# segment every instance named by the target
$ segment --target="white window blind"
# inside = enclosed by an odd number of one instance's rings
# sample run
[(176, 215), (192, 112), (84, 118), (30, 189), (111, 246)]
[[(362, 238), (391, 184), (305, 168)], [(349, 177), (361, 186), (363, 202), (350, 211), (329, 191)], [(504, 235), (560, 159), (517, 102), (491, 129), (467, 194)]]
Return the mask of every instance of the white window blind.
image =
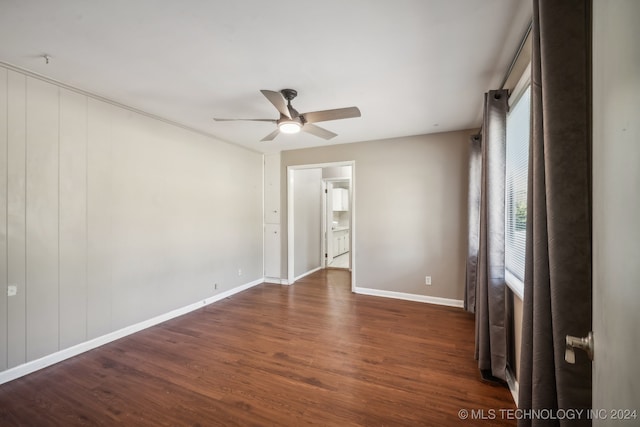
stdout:
[(505, 266), (506, 270), (524, 283), (524, 274), (526, 239), (527, 195), (527, 177), (529, 152), (530, 118), (530, 86), (522, 94), (511, 107), (507, 119), (506, 146), (505, 229)]

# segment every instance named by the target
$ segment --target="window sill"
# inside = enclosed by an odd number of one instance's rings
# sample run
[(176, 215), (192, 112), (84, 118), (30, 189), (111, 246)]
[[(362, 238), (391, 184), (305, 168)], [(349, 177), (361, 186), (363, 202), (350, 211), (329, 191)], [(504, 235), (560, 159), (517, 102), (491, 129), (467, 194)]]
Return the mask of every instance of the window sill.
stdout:
[(524, 299), (524, 283), (519, 279), (507, 270), (505, 270), (505, 281), (507, 285), (513, 292), (516, 296), (522, 300)]

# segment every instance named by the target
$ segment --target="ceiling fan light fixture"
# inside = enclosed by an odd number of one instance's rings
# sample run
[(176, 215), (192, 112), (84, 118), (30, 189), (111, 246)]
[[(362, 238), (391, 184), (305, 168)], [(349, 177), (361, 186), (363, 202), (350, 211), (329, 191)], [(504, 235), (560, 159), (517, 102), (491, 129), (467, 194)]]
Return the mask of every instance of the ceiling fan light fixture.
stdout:
[(278, 123), (278, 127), (281, 133), (292, 134), (300, 132), (301, 128), (301, 124), (299, 122), (292, 120), (283, 120)]

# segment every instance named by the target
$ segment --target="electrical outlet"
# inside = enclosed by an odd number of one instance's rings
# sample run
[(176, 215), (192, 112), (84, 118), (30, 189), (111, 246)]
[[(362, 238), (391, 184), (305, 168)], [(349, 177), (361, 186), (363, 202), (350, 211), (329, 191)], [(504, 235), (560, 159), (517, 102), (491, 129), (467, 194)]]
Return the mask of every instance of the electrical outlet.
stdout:
[(7, 296), (9, 296), (9, 297), (17, 295), (17, 286), (15, 285), (9, 285), (7, 288)]
[(242, 274), (242, 270), (240, 267), (238, 270), (238, 276), (241, 276)]
[(425, 284), (431, 286), (429, 285), (433, 285), (432, 284), (431, 276), (426, 276), (425, 279)]

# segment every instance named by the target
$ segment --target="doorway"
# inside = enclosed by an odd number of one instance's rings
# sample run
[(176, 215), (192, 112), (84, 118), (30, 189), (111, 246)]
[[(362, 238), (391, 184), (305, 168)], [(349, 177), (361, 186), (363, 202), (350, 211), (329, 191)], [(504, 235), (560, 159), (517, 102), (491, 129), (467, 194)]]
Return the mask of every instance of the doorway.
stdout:
[(335, 268), (350, 269), (351, 265), (350, 237), (351, 231), (351, 178), (351, 167), (343, 167), (335, 172), (328, 168), (323, 172), (323, 176), (332, 174), (344, 176), (335, 178), (323, 178), (323, 242), (324, 268)]
[[(326, 267), (325, 250), (327, 245), (325, 235), (327, 220), (327, 211), (324, 193), (324, 179), (341, 178), (339, 181), (348, 181), (348, 197), (349, 209), (347, 214), (349, 230), (348, 237), (344, 238), (343, 242), (348, 248), (349, 265), (351, 272), (351, 290), (355, 287), (356, 268), (355, 257), (356, 252), (355, 241), (356, 226), (355, 215), (355, 161), (350, 161), (329, 163), (291, 166), (287, 166), (287, 283), (292, 284), (297, 280), (319, 269)], [(320, 195), (318, 214), (317, 231), (318, 241), (317, 252), (319, 256), (313, 259), (309, 259), (308, 240), (301, 240), (302, 236), (311, 229), (308, 215), (302, 213), (301, 205), (307, 204), (308, 193), (302, 192), (295, 183), (299, 180), (301, 185), (310, 185), (307, 179), (309, 174), (303, 171), (319, 169), (323, 171), (317, 182)], [(316, 263), (317, 268), (312, 268), (311, 263)], [(333, 175), (339, 171), (339, 176)], [(301, 270), (300, 265), (305, 265)]]

